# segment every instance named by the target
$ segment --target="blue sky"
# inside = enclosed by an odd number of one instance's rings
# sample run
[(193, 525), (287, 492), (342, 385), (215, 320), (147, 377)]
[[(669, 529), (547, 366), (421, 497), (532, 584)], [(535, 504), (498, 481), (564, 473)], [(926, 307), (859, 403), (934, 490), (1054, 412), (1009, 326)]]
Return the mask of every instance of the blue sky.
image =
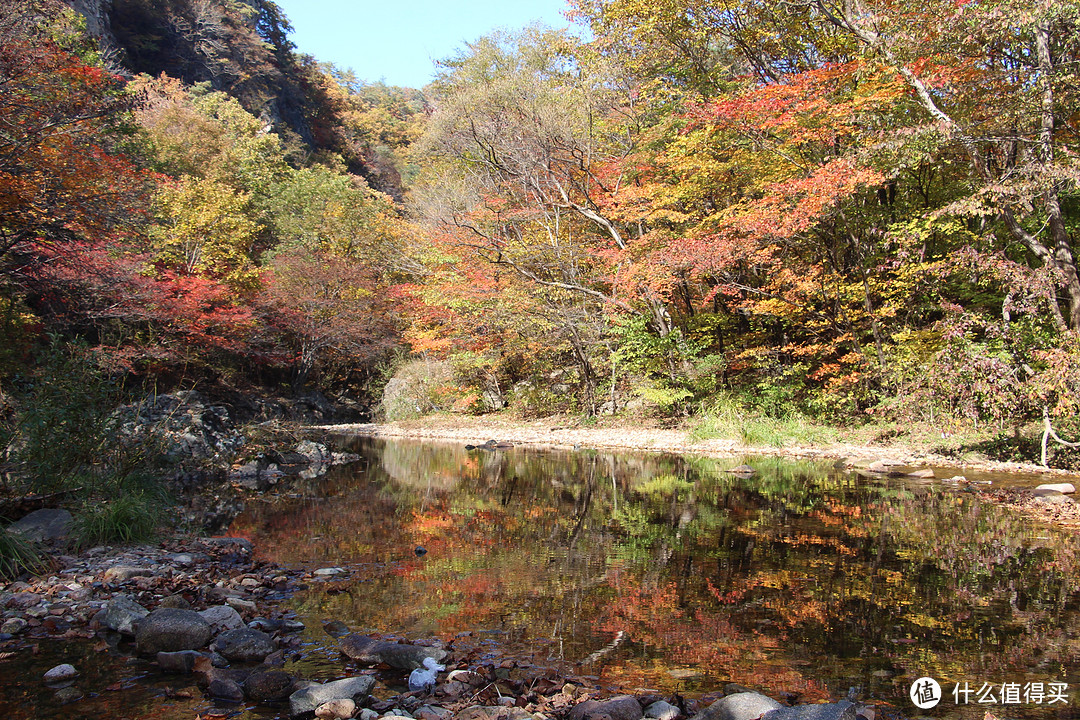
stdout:
[(420, 88), (432, 79), (435, 61), (451, 56), (466, 43), (497, 29), (519, 29), (537, 20), (554, 27), (565, 27), (570, 24), (561, 14), (567, 7), (565, 0), (478, 0), (471, 2), (428, 0), (391, 0), (351, 2), (347, 0), (276, 0), (296, 30), (290, 37), (299, 51), (344, 68), (352, 68), (360, 80)]

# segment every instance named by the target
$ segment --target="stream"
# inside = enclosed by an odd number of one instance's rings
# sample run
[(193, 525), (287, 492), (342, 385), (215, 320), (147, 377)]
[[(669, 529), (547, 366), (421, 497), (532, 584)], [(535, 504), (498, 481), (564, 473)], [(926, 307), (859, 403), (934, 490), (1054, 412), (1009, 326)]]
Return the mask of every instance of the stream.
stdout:
[[(830, 463), (763, 457), (736, 459), (518, 448), (468, 451), (462, 445), (336, 437), (335, 447), (362, 455), (362, 461), (252, 499), (227, 532), (251, 539), (261, 559), (310, 570), (340, 566), (348, 579), (316, 578), (288, 602), (305, 623), (303, 656), (285, 668), (312, 680), (341, 677), (343, 663), (323, 623), (336, 619), (351, 629), (414, 640), (437, 639), (475, 659), (508, 665), (549, 667), (609, 687), (701, 698), (736, 683), (775, 697), (815, 703), (851, 696), (881, 706), (886, 715), (983, 719), (987, 711), (1000, 718), (1075, 718), (1080, 700), (1080, 546), (1070, 533), (1028, 523), (959, 486), (932, 481), (865, 477)], [(33, 708), (9, 717), (72, 717), (72, 710), (107, 710), (120, 717), (190, 718), (215, 707), (189, 683), (188, 690), (111, 650), (98, 664), (99, 682), (124, 691), (92, 695), (76, 706), (55, 707), (33, 682), (24, 687), (5, 677), (0, 686), (0, 709)], [(939, 682), (940, 703), (930, 710), (916, 709), (908, 691), (923, 676)], [(225, 714), (242, 718), (287, 717), (287, 710), (237, 707)], [(376, 697), (401, 692), (400, 678), (380, 676)], [(58, 653), (42, 647), (40, 665), (57, 662)], [(756, 470), (751, 476), (728, 472), (744, 461)]]

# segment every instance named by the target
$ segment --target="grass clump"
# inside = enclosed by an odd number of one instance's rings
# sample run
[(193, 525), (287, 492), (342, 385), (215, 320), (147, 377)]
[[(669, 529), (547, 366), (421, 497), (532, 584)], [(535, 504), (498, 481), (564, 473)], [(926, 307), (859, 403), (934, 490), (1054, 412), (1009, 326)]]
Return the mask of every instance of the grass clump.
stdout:
[(134, 490), (113, 499), (86, 504), (76, 516), (72, 527), (72, 542), (78, 549), (108, 544), (130, 544), (148, 541), (154, 538), (165, 519), (166, 500), (158, 494), (143, 490)]
[(716, 402), (704, 412), (698, 424), (690, 433), (692, 440), (725, 439), (735, 441), (748, 446), (763, 447), (782, 447), (794, 445), (821, 445), (837, 442), (841, 436), (838, 429), (819, 424), (795, 412), (776, 417), (745, 409), (732, 400), (726, 398)]
[(24, 572), (37, 572), (46, 568), (47, 562), (45, 556), (41, 553), (36, 544), (28, 540), (18, 533), (5, 528), (0, 530), (0, 579), (7, 580), (12, 580)]

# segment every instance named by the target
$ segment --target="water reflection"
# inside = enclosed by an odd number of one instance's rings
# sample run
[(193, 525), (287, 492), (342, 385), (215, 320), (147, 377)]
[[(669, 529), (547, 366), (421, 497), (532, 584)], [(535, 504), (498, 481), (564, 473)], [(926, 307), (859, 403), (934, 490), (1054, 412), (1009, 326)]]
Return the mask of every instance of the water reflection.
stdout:
[[(1080, 677), (1074, 669), (1080, 635), (1077, 546), (1071, 536), (1033, 526), (980, 502), (970, 494), (897, 481), (859, 478), (826, 464), (759, 458), (747, 460), (758, 472), (750, 478), (726, 472), (738, 461), (580, 452), (467, 451), (461, 446), (353, 439), (342, 442), (366, 461), (313, 483), (298, 495), (253, 504), (232, 530), (251, 535), (266, 558), (283, 564), (350, 565), (361, 570), (354, 581), (317, 584), (294, 600), (311, 625), (333, 617), (358, 630), (451, 640), (459, 647), (561, 667), (622, 685), (694, 694), (735, 682), (775, 695), (797, 692), (803, 701), (837, 699), (854, 687), (863, 699), (890, 702), (906, 715), (918, 714), (906, 696), (912, 680), (929, 674), (950, 692), (955, 684), (1069, 682), (1069, 705), (1008, 704), (956, 706), (951, 695), (928, 715), (981, 718), (987, 709), (1006, 717), (1073, 717)], [(325, 646), (331, 664), (333, 640), (315, 631), (308, 642)], [(412, 553), (417, 544), (429, 550), (422, 558)]]

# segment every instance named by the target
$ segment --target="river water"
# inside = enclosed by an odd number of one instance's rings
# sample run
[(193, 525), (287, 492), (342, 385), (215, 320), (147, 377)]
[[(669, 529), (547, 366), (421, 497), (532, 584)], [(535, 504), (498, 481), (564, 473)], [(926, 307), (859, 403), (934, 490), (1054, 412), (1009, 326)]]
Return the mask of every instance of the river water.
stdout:
[[(361, 454), (363, 461), (255, 501), (228, 531), (252, 538), (261, 557), (287, 566), (345, 568), (347, 580), (314, 581), (291, 602), (306, 625), (305, 658), (291, 668), (308, 677), (333, 678), (342, 672), (335, 641), (321, 630), (324, 621), (339, 620), (356, 632), (372, 632), (416, 640), (439, 638), (478, 661), (532, 663), (591, 678), (598, 684), (700, 697), (733, 682), (773, 695), (813, 702), (852, 696), (878, 705), (889, 715), (964, 718), (1080, 718), (1080, 546), (1071, 534), (1026, 522), (956, 486), (899, 479), (868, 478), (826, 463), (760, 457), (745, 459), (756, 471), (751, 477), (728, 472), (743, 460), (590, 451), (468, 450), (459, 445), (337, 437), (339, 447)], [(169, 699), (154, 678), (141, 678), (148, 712), (130, 710), (128, 717), (189, 717), (207, 701)], [(936, 708), (919, 711), (908, 695), (914, 680), (936, 678), (942, 697)], [(269, 717), (265, 711), (246, 711), (238, 716)]]

